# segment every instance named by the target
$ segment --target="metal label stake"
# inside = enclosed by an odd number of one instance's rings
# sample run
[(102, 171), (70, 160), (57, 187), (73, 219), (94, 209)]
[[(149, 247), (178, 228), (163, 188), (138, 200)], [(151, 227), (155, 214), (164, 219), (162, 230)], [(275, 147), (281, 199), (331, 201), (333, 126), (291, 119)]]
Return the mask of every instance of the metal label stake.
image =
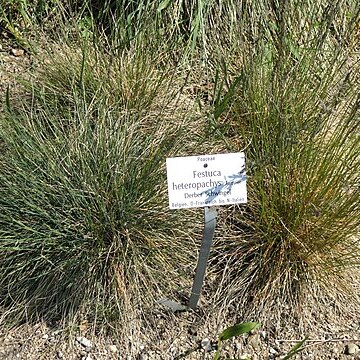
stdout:
[[(246, 203), (247, 199), (245, 167), (245, 155), (242, 151), (237, 153), (215, 154), (210, 154), (180, 157), (166, 158), (167, 181), (169, 200), (169, 209), (182, 209), (202, 207), (206, 206), (204, 210), (205, 222), (201, 246), (196, 269), (195, 276), (189, 300), (189, 308), (196, 309), (200, 296), (203, 284), (211, 246), (214, 235), (216, 223), (216, 209), (212, 206), (221, 206)], [(181, 311), (188, 308), (168, 299), (160, 299), (160, 303), (171, 308), (174, 311)], [(207, 180), (205, 185), (204, 177)]]
[(214, 235), (216, 223), (216, 217), (217, 213), (215, 207), (204, 207), (204, 220), (205, 224), (203, 234), (196, 271), (192, 289), (191, 294), (189, 301), (189, 307), (192, 309), (196, 309), (200, 295), (203, 284), (205, 274), (210, 251)]

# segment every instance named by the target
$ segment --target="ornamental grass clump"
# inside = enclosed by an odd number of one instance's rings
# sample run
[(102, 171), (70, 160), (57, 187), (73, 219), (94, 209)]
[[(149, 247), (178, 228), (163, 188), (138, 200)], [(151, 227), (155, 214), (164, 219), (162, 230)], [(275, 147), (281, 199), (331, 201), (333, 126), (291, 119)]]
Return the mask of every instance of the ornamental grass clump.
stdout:
[[(248, 202), (247, 206), (234, 206), (224, 219), (223, 238), (218, 241), (213, 266), (219, 274), (217, 285), (221, 282), (219, 301), (227, 304), (232, 301), (242, 313), (253, 311), (267, 315), (264, 310), (282, 311), (281, 304), (296, 310), (306, 295), (310, 294), (319, 300), (330, 294), (338, 296), (351, 292), (351, 278), (346, 274), (359, 268), (360, 248), (358, 238), (360, 221), (359, 182), (360, 157), (359, 120), (359, 65), (354, 53), (356, 21), (359, 17), (356, 9), (314, 6), (313, 10), (287, 3), (276, 9), (269, 7), (268, 21), (257, 29), (259, 37), (256, 45), (241, 53), (240, 61), (222, 64), (226, 78), (220, 85), (229, 84), (226, 90), (220, 88), (211, 122), (214, 132), (222, 134), (232, 150), (245, 149), (247, 158)], [(358, 294), (352, 294), (353, 303), (359, 301)], [(299, 15), (303, 21), (297, 21)]]
[(192, 107), (192, 101), (179, 95), (177, 79), (163, 68), (162, 75), (157, 71), (156, 58), (140, 51), (123, 53), (117, 58), (110, 57), (97, 48), (79, 49), (63, 46), (52, 59), (46, 61), (30, 83), (25, 84), (29, 94), (13, 108), (9, 97), (7, 113), (0, 117), (0, 138), (3, 142), (0, 177), (0, 303), (3, 320), (46, 318), (67, 321), (89, 316), (97, 324), (111, 323), (126, 326), (118, 319), (141, 317), (156, 301), (165, 296), (175, 299), (195, 261), (191, 234), (193, 225), (167, 209), (165, 158), (195, 143), (197, 130), (189, 113)]

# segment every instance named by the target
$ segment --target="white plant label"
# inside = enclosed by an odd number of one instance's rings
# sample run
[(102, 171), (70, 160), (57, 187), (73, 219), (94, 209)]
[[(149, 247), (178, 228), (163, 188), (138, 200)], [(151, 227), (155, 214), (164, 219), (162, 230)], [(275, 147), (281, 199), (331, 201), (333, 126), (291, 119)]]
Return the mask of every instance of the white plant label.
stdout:
[(169, 202), (170, 209), (175, 209), (226, 205), (242, 203), (247, 203), (247, 197), (245, 167), (245, 156), (243, 152), (235, 153), (205, 155), (182, 157), (166, 158)]

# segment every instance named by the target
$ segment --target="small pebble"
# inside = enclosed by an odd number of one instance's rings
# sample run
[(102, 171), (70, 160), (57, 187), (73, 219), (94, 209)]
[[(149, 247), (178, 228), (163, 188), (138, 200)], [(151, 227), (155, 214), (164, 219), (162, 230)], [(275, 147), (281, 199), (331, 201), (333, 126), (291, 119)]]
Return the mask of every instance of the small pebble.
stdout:
[(249, 360), (250, 359), (250, 355), (248, 354), (244, 354), (240, 356), (239, 359), (240, 360)]
[(345, 354), (347, 355), (351, 355), (355, 354), (359, 351), (359, 347), (357, 345), (353, 343), (350, 343), (345, 346)]
[(110, 352), (113, 353), (117, 353), (118, 351), (117, 347), (115, 346), (117, 345), (110, 345), (109, 348)]
[(261, 337), (261, 338), (265, 340), (267, 336), (267, 335), (266, 331), (262, 330), (260, 331), (259, 332), (259, 333)]
[(212, 350), (212, 348), (210, 340), (207, 338), (206, 338), (201, 341), (201, 347), (207, 352)]
[(76, 337), (76, 339), (80, 344), (86, 348), (91, 348), (92, 344), (91, 344), (90, 340), (86, 339), (88, 338), (82, 337)]
[(15, 48), (11, 49), (11, 54), (16, 57), (20, 57), (24, 55), (24, 50), (20, 49), (13, 49)]

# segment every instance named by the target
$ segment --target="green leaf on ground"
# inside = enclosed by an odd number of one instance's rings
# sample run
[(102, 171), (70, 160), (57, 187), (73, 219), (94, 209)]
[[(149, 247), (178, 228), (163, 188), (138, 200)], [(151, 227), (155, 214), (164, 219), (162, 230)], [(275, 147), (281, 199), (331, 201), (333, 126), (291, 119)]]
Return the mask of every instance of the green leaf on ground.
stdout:
[(220, 334), (219, 339), (222, 341), (226, 340), (239, 335), (242, 334), (250, 332), (252, 330), (256, 329), (260, 327), (260, 324), (256, 322), (247, 322), (243, 323), (237, 324), (226, 329)]

